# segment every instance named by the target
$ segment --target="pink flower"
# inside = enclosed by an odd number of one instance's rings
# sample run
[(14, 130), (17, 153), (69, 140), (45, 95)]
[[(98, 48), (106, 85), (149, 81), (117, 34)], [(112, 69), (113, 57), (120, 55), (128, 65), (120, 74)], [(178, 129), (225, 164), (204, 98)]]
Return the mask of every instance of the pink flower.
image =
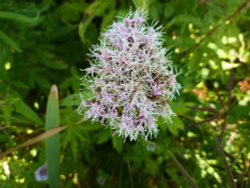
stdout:
[(163, 36), (161, 30), (162, 26), (156, 28), (155, 24), (151, 26), (146, 22), (147, 15), (143, 12), (135, 11), (137, 12), (130, 12), (127, 17), (118, 22), (114, 22), (111, 27), (106, 30), (100, 37), (100, 44), (92, 47), (90, 56), (93, 60), (92, 66), (85, 71), (92, 77), (89, 81), (90, 87), (96, 94), (95, 98), (79, 105), (79, 111), (83, 112), (84, 116), (93, 120), (104, 122), (113, 129), (116, 134), (126, 139), (135, 140), (140, 136), (145, 139), (157, 136), (158, 130), (156, 122), (159, 116), (163, 116), (170, 120), (175, 114), (168, 105), (168, 101), (175, 98), (175, 94), (179, 92), (181, 86), (176, 80), (177, 74), (173, 73), (172, 62), (167, 55), (166, 50), (163, 46)]

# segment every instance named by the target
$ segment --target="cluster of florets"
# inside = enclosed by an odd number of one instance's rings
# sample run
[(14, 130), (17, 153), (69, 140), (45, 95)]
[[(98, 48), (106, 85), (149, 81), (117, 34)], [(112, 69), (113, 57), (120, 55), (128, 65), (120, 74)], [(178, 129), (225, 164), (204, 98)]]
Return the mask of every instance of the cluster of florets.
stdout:
[(113, 129), (115, 134), (117, 134), (125, 139), (135, 140), (140, 136), (146, 139), (157, 135), (158, 131), (156, 123), (158, 117), (163, 116), (169, 119), (175, 114), (169, 107), (168, 100), (173, 99), (175, 95), (180, 90), (180, 85), (176, 80), (176, 76), (174, 73), (171, 62), (166, 55), (166, 50), (163, 46), (163, 41), (161, 27), (157, 27), (148, 25), (145, 19), (146, 17), (145, 13), (138, 11), (130, 14), (120, 22), (114, 22), (111, 27), (106, 30), (101, 36), (99, 45), (94, 45), (90, 55), (93, 60), (91, 67), (86, 69), (87, 75), (90, 75), (89, 86), (96, 93), (95, 98), (86, 101), (82, 101), (79, 110), (84, 113), (84, 116), (95, 121), (99, 121)]

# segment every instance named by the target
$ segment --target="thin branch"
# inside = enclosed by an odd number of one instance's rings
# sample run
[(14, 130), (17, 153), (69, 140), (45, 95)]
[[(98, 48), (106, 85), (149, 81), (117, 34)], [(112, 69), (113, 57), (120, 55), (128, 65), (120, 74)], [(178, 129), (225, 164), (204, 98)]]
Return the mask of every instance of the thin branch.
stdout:
[(218, 101), (219, 101), (221, 106), (224, 106), (225, 102), (222, 98), (220, 94), (219, 93), (218, 89), (215, 89), (215, 93), (218, 99)]
[(229, 83), (228, 90), (228, 109), (230, 109), (232, 98), (232, 92), (234, 80), (234, 71), (232, 68), (230, 71)]
[(218, 111), (217, 110), (210, 107), (201, 107), (189, 106), (187, 107), (193, 110), (199, 110), (204, 112), (205, 111), (213, 113), (218, 113)]
[(65, 126), (60, 127), (54, 128), (44, 132), (37, 136), (28, 140), (25, 142), (10, 149), (2, 153), (0, 153), (0, 159), (1, 159), (15, 151), (21, 148), (29, 146), (35, 144), (44, 140), (54, 135), (59, 133), (68, 127)]
[(195, 188), (199, 188), (195, 181), (194, 180), (185, 169), (182, 165), (170, 151), (168, 151), (168, 152), (173, 160), (173, 161), (179, 170), (183, 175), (186, 179), (186, 180), (190, 186), (190, 187)]
[[(195, 110), (198, 110), (212, 112), (219, 114), (215, 117), (211, 118), (195, 123), (186, 127), (191, 128), (216, 120), (218, 120), (223, 117), (224, 118), (226, 117), (228, 113), (227, 113), (230, 108), (232, 99), (232, 93), (234, 77), (234, 70), (232, 69), (231, 68), (229, 80), (228, 93), (228, 99), (226, 113), (219, 113), (221, 112), (214, 109), (207, 107), (200, 108), (198, 107), (188, 107)], [(219, 101), (220, 101), (222, 107), (225, 107), (225, 103), (222, 99), (217, 90), (215, 90), (217, 96)], [(221, 133), (219, 137), (219, 139), (220, 141), (223, 136), (226, 128), (226, 123), (225, 121), (223, 127), (222, 125)]]
[(217, 148), (223, 161), (225, 169), (227, 173), (227, 175), (230, 185), (231, 188), (236, 188), (236, 187), (232, 173), (230, 169), (227, 161), (226, 158), (224, 151), (218, 138), (215, 139), (217, 147)]
[(212, 117), (214, 118), (210, 118), (196, 123), (192, 124), (188, 126), (186, 127), (188, 128), (192, 128), (203, 124), (216, 120), (220, 119), (217, 117)]
[(196, 44), (190, 48), (183, 52), (185, 56), (191, 52), (192, 52), (192, 50), (198, 47), (202, 44), (202, 42), (206, 40), (206, 38), (210, 36), (218, 30), (225, 22), (230, 21), (236, 16), (244, 9), (247, 7), (250, 2), (250, 0), (246, 0), (245, 2), (241, 4), (235, 12), (228, 16), (214, 27), (214, 28), (207, 32), (203, 38)]
[[(229, 81), (228, 88), (228, 97), (227, 106), (225, 106), (225, 113), (223, 114), (224, 118), (225, 119), (226, 119), (226, 117), (228, 114), (228, 112), (230, 109), (231, 104), (232, 100), (232, 92), (234, 80), (234, 71), (232, 68), (230, 71)], [(222, 127), (221, 130), (221, 132), (218, 138), (221, 141), (223, 137), (227, 126), (227, 122), (225, 120)]]

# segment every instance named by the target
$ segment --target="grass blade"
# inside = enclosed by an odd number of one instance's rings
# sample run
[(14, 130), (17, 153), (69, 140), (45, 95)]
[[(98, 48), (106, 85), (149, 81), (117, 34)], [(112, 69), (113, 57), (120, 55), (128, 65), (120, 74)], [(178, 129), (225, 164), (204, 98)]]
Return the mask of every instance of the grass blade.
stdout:
[(190, 186), (190, 187), (195, 188), (199, 188), (198, 186), (193, 179), (184, 168), (181, 164), (175, 157), (172, 153), (168, 151), (168, 152), (173, 160), (175, 164), (179, 170), (183, 175), (186, 179), (186, 180)]
[[(60, 153), (60, 135), (58, 134), (47, 139), (45, 142), (47, 165), (48, 174), (49, 178), (49, 186), (52, 188), (59, 188), (59, 181)], [(46, 114), (45, 129), (48, 130), (55, 128), (59, 126), (59, 107), (58, 90), (56, 86), (57, 85), (53, 85), (50, 92), (47, 105)]]

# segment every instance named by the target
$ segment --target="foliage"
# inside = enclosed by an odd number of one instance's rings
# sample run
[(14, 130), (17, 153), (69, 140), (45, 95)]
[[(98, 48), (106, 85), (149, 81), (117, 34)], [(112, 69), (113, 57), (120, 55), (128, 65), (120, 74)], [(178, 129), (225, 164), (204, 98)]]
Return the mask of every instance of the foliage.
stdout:
[[(127, 1), (115, 0), (67, 0), (63, 1), (55, 0), (10, 0), (0, 2), (0, 151), (0, 187), (48, 187), (48, 182), (36, 182), (34, 172), (47, 161), (46, 156), (55, 155), (46, 151), (44, 141), (53, 134), (45, 126), (46, 117), (54, 117), (45, 112), (51, 85), (56, 84), (59, 90), (60, 118), (60, 144), (60, 187), (197, 187), (234, 187), (245, 188), (249, 187), (250, 165), (250, 124), (249, 120), (250, 82), (249, 72), (250, 46), (250, 35), (249, 31), (250, 17), (249, 0), (188, 0), (184, 1), (176, 0), (161, 1), (157, 0), (131, 0)], [(183, 72), (177, 79), (182, 85), (181, 95), (170, 104), (176, 115), (171, 124), (163, 118), (158, 121), (160, 132), (156, 139), (146, 141), (142, 140), (124, 143), (122, 139), (114, 136), (111, 130), (104, 127), (100, 124), (86, 121), (75, 112), (80, 102), (80, 80), (85, 73), (81, 70), (90, 66), (87, 54), (91, 45), (97, 43), (101, 32), (111, 24), (117, 15), (126, 15), (130, 9), (140, 8), (148, 11), (150, 20), (158, 20), (164, 27), (165, 46), (172, 52), (172, 58), (177, 69)], [(93, 95), (89, 90), (82, 90), (82, 97), (87, 99)]]

